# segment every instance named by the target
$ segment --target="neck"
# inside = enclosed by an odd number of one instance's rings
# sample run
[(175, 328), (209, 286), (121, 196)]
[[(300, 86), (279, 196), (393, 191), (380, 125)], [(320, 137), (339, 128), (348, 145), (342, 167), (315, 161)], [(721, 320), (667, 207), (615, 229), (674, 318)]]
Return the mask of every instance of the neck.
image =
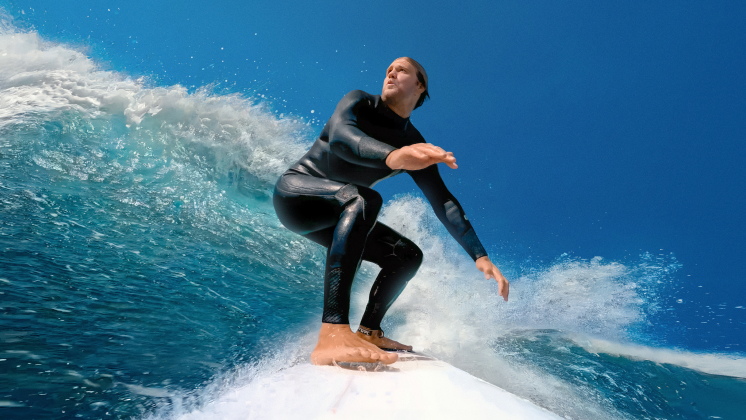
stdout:
[(385, 104), (389, 108), (402, 118), (409, 118), (413, 109), (414, 108), (412, 104), (406, 104), (399, 101), (392, 100), (390, 97), (386, 99), (382, 99)]

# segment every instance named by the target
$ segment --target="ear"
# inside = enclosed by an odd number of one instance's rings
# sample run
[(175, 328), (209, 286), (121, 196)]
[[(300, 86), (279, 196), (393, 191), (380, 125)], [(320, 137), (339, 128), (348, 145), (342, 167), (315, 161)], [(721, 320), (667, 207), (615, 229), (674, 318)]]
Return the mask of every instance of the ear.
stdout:
[(420, 95), (426, 90), (424, 85), (418, 80), (417, 83), (418, 83), (417, 94)]

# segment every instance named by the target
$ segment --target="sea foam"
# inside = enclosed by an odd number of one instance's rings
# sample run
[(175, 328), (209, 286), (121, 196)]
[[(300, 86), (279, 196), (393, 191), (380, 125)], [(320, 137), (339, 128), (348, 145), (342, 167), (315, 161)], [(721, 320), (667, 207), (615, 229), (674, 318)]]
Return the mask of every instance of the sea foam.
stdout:
[(147, 77), (133, 78), (120, 72), (104, 70), (83, 52), (66, 45), (45, 41), (34, 31), (22, 32), (12, 26), (5, 17), (0, 27), (0, 132), (19, 125), (29, 125), (36, 115), (48, 120), (69, 111), (85, 119), (121, 119), (129, 130), (148, 129), (150, 139), (169, 137), (207, 157), (222, 172), (243, 170), (264, 184), (271, 184), (289, 165), (300, 157), (308, 146), (310, 130), (299, 118), (290, 116), (281, 118), (272, 113), (264, 103), (255, 102), (239, 95), (213, 95), (207, 86), (191, 94), (184, 86), (177, 85), (166, 87), (150, 86)]

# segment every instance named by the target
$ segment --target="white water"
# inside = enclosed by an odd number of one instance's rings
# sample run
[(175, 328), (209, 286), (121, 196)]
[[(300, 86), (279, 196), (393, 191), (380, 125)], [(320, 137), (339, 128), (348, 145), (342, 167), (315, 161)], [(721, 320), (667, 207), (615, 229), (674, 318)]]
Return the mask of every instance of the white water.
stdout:
[(573, 341), (588, 351), (594, 353), (602, 353), (621, 356), (637, 360), (645, 360), (663, 364), (671, 364), (714, 375), (719, 375), (742, 378), (746, 378), (746, 361), (743, 357), (731, 354), (696, 353), (677, 349), (654, 348), (632, 344), (621, 343), (590, 337), (572, 337)]
[(237, 95), (212, 95), (206, 87), (190, 95), (183, 86), (150, 87), (146, 78), (133, 79), (119, 72), (100, 70), (97, 64), (82, 52), (68, 46), (47, 42), (34, 32), (20, 32), (0, 16), (0, 130), (7, 129), (16, 124), (28, 124), (35, 114), (48, 117), (68, 111), (74, 111), (91, 119), (123, 117), (127, 127), (133, 130), (148, 129), (150, 140), (156, 142), (162, 137), (177, 138), (180, 144), (197, 149), (214, 160), (215, 167), (222, 169), (244, 169), (266, 184), (273, 183), (277, 176), (306, 151), (310, 131), (305, 124), (293, 117), (279, 118), (270, 112), (262, 105)]
[[(422, 246), (425, 256), (423, 266), (391, 309), (383, 326), (389, 336), (412, 344), (416, 350), (436, 356), (475, 375), (551, 410), (571, 418), (613, 419), (626, 417), (610, 404), (589, 397), (587, 389), (578, 389), (562, 378), (527, 364), (518, 365), (500, 358), (490, 346), (495, 339), (517, 330), (546, 329), (565, 331), (578, 341), (584, 338), (595, 347), (588, 351), (599, 351), (602, 342), (624, 348), (629, 326), (646, 322), (646, 314), (656, 308), (651, 286), (664, 278), (669, 267), (656, 267), (644, 256), (637, 267), (628, 267), (618, 263), (605, 263), (599, 257), (590, 261), (574, 260), (564, 257), (545, 269), (532, 271), (520, 278), (512, 280), (510, 300), (506, 303), (498, 295), (495, 280), (485, 280), (469, 258), (443, 231), (425, 201), (414, 196), (404, 196), (386, 204), (379, 219)], [(246, 384), (269, 377), (282, 368), (307, 361), (316, 333), (312, 324), (301, 337), (289, 338), (285, 349), (270, 363), (246, 367), (221, 378), (222, 387), (211, 388), (206, 399), (219, 398), (216, 402), (203, 405), (196, 411), (193, 404), (176, 411), (163, 411), (157, 418), (223, 418), (227, 409), (236, 410), (237, 406), (219, 396), (230, 394), (229, 401), (251, 401), (263, 395), (261, 389)], [(359, 319), (365, 306), (368, 290), (378, 269), (365, 262), (353, 288), (351, 319)], [(659, 357), (667, 363), (675, 363), (678, 359), (666, 360), (666, 352), (658, 352)], [(636, 349), (652, 349), (638, 345)]]

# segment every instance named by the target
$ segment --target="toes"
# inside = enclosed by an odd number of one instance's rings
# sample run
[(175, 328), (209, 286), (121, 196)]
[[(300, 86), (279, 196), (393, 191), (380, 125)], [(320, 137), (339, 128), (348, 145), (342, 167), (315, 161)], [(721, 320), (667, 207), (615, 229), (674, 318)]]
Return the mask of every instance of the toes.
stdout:
[[(384, 361), (390, 359), (389, 354), (381, 351), (377, 347), (374, 349), (360, 348), (356, 348), (349, 353), (350, 355), (370, 361)], [(387, 363), (392, 363), (391, 361)]]
[(381, 361), (387, 364), (391, 364), (397, 361), (398, 359), (398, 355), (393, 353), (389, 353), (381, 357)]

